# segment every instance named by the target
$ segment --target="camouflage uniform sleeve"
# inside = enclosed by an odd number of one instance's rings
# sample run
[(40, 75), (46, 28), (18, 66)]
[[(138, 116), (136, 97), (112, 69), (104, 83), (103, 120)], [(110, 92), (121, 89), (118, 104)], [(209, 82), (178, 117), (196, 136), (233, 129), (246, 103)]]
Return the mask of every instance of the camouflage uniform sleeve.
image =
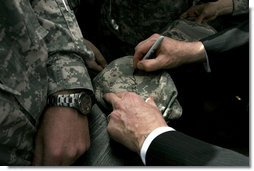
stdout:
[(45, 37), (45, 41), (47, 45), (49, 58), (47, 64), (48, 75), (49, 77), (48, 94), (51, 94), (61, 90), (76, 89), (87, 89), (93, 91), (91, 80), (88, 73), (87, 69), (85, 65), (85, 59), (90, 58), (94, 58), (93, 52), (84, 45), (82, 41), (83, 37), (77, 22), (74, 14), (69, 5), (67, 0), (52, 0), (48, 1), (42, 0), (33, 0), (32, 5), (40, 23), (48, 32), (47, 36)]
[(249, 12), (249, 0), (233, 0), (233, 15), (236, 15), (245, 14)]

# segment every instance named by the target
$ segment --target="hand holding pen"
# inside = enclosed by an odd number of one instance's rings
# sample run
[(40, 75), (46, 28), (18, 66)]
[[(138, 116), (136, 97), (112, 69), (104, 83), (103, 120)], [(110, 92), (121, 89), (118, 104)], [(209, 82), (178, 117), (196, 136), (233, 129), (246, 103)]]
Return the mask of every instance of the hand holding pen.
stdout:
[[(147, 40), (152, 39), (152, 37), (153, 37), (157, 36), (157, 37), (156, 41), (151, 45), (150, 46), (151, 42), (152, 41), (144, 41), (138, 44), (136, 48), (136, 51), (134, 55), (134, 67), (137, 68), (137, 63), (141, 60), (145, 60), (154, 58), (155, 56), (156, 51), (158, 50), (164, 38), (164, 36), (158, 36), (159, 35), (157, 34), (156, 34), (152, 36)], [(137, 48), (140, 46), (145, 46), (146, 48), (142, 48), (142, 51), (137, 50)], [(146, 52), (145, 56), (143, 56), (144, 52)], [(148, 44), (149, 42), (149, 45), (145, 45), (143, 44)], [(147, 51), (147, 47), (149, 47), (148, 51)], [(154, 42), (154, 37), (153, 40)]]
[(177, 40), (169, 37), (165, 37), (155, 34), (147, 39), (141, 42), (136, 46), (133, 60), (134, 68), (148, 72), (164, 69), (170, 69), (178, 67), (184, 64), (199, 62), (206, 62), (207, 60), (205, 54), (205, 50), (204, 46), (201, 41), (196, 41), (190, 42)]
[(160, 36), (151, 47), (142, 60), (149, 59), (151, 59), (152, 58), (159, 47), (164, 38), (164, 36)]

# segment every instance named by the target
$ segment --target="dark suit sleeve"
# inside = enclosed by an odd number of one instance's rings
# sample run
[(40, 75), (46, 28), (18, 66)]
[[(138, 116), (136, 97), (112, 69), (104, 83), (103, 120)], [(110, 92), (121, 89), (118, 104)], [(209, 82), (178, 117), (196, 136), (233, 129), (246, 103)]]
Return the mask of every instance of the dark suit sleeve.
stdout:
[(201, 40), (206, 50), (209, 60), (212, 72), (214, 67), (215, 69), (222, 61), (220, 60), (228, 61), (232, 60), (232, 57), (235, 57), (235, 61), (239, 60), (239, 56), (248, 56), (249, 52), (249, 19), (247, 14), (246, 16), (246, 20), (244, 21), (236, 27), (231, 28), (208, 37)]
[(238, 27), (231, 28), (222, 32), (220, 32), (211, 36), (205, 38), (201, 40), (204, 45), (206, 50), (209, 56), (210, 53), (214, 54), (218, 54), (226, 52), (238, 47), (249, 43), (249, 20), (247, 20), (245, 21), (237, 26)]
[(159, 166), (168, 165), (174, 166), (178, 165), (185, 166), (242, 166), (249, 166), (249, 158), (243, 155), (230, 150), (226, 149), (213, 145), (204, 142), (191, 137), (179, 132), (174, 131), (170, 131), (162, 134), (155, 138), (150, 145), (146, 154), (146, 165), (155, 165)]

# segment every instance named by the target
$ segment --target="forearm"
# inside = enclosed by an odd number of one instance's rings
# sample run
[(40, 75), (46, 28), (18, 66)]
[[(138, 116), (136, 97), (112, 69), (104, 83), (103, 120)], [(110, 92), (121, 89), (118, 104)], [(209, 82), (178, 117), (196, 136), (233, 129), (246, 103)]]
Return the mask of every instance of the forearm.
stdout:
[(186, 63), (203, 62), (206, 60), (205, 55), (205, 50), (203, 44), (199, 41), (195, 41), (197, 42), (184, 42), (184, 44), (183, 45), (181, 41), (180, 47), (181, 46), (184, 46), (184, 48), (178, 48), (181, 49), (180, 56), (184, 56), (182, 57), (185, 58)]

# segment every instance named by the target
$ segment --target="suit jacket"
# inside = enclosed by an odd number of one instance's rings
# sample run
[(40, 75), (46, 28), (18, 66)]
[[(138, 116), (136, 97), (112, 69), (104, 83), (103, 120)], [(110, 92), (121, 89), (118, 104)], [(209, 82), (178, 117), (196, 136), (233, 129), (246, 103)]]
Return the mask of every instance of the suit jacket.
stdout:
[(231, 28), (213, 35), (205, 38), (201, 40), (203, 43), (208, 54), (211, 53), (215, 53), (217, 54), (231, 50), (238, 47), (249, 43), (249, 18), (247, 14), (246, 15), (246, 20), (241, 23), (235, 27)]
[(248, 108), (249, 94), (249, 32), (249, 14), (243, 15), (246, 19), (239, 24), (222, 32), (213, 35), (208, 37), (201, 40), (206, 50), (208, 56), (211, 69), (211, 77), (216, 78), (216, 80), (213, 84), (217, 85), (220, 89), (222, 94), (228, 94), (233, 97), (236, 96), (240, 96), (245, 107)]
[[(232, 60), (232, 56), (236, 56), (235, 54), (242, 56), (245, 55), (245, 56), (249, 55), (249, 49), (248, 51), (249, 45), (249, 18), (247, 13), (246, 18), (247, 19), (240, 24), (235, 27), (231, 28), (213, 35), (205, 38), (201, 40), (205, 48), (208, 55), (211, 67), (212, 68), (217, 68), (212, 66), (217, 65), (221, 61), (221, 56), (225, 57), (228, 61)], [(241, 57), (240, 61), (238, 56), (237, 60), (238, 62), (243, 60)]]
[(175, 131), (170, 131), (162, 134), (155, 138), (152, 142), (146, 154), (146, 165), (159, 165), (161, 166), (166, 165), (177, 166), (175, 165), (188, 166), (249, 166), (249, 158), (243, 155), (230, 150), (213, 145), (207, 143), (191, 137), (179, 132)]
[[(160, 135), (154, 139), (149, 148), (146, 155), (146, 161), (147, 165), (176, 165), (199, 166), (203, 165), (208, 166), (225, 166), (245, 166), (249, 165), (249, 159), (245, 156), (227, 149), (206, 143), (178, 132), (167, 132)], [(236, 27), (221, 32), (201, 40), (203, 43), (207, 52), (211, 68), (213, 74), (221, 75), (226, 73), (228, 77), (222, 77), (224, 80), (229, 77), (232, 77), (233, 82), (227, 87), (231, 87), (236, 84), (236, 74), (233, 72), (245, 72), (237, 81), (242, 85), (244, 81), (248, 80), (248, 57), (249, 49), (248, 51), (249, 37), (249, 22), (248, 18)], [(238, 80), (243, 79), (243, 82)]]

